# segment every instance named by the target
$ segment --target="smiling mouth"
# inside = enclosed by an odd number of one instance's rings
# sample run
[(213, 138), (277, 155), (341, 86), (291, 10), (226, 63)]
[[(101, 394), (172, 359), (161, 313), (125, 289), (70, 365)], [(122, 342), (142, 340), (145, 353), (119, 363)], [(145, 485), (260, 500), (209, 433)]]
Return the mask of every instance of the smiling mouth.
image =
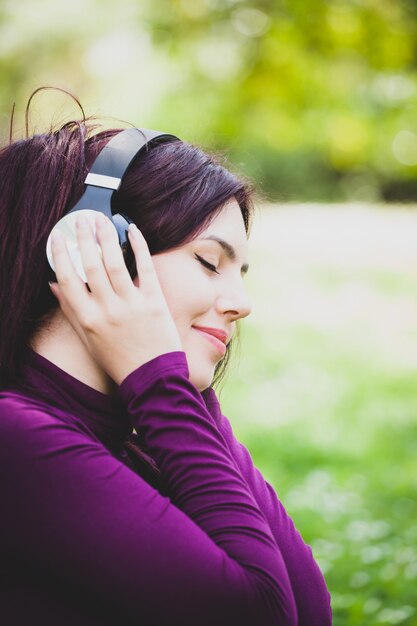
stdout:
[(226, 353), (226, 345), (221, 341), (212, 335), (199, 329), (195, 327), (193, 327), (195, 331), (202, 335), (207, 341), (213, 345), (222, 356)]

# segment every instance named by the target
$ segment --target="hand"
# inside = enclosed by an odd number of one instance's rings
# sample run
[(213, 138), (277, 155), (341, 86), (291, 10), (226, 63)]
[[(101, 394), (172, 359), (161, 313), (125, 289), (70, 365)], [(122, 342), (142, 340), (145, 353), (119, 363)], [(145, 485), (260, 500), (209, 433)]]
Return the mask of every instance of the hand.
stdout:
[(50, 284), (64, 314), (94, 359), (118, 385), (133, 371), (146, 362), (161, 354), (174, 351), (182, 351), (181, 341), (161, 288), (147, 244), (142, 234), (133, 224), (129, 228), (129, 237), (135, 256), (139, 282), (138, 288), (133, 282), (126, 267), (116, 233), (107, 217), (98, 213), (96, 219), (97, 238), (102, 251), (102, 259), (95, 242), (93, 233), (88, 221), (79, 216), (76, 221), (78, 243), (90, 291), (75, 271), (68, 252), (65, 240), (56, 228), (52, 237), (52, 250), (58, 282)]

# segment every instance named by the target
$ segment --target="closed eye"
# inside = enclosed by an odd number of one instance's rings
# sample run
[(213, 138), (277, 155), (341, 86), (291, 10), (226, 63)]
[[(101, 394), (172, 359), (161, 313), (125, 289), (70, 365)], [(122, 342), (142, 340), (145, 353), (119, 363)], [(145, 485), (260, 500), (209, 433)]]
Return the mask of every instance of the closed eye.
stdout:
[(200, 263), (209, 270), (218, 274), (220, 274), (221, 273), (217, 271), (216, 267), (197, 254), (195, 252), (195, 256)]

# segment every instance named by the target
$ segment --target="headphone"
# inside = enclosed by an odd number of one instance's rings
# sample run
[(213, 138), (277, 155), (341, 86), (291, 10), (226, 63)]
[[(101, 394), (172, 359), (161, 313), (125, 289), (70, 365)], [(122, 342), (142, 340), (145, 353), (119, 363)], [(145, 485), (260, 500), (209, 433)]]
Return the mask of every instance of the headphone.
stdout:
[[(119, 189), (124, 175), (135, 157), (146, 152), (156, 144), (180, 139), (173, 135), (153, 130), (133, 128), (122, 131), (114, 136), (99, 153), (85, 179), (86, 188), (81, 198), (57, 223), (52, 230), (47, 241), (46, 252), (48, 261), (51, 268), (55, 273), (55, 268), (51, 251), (51, 236), (55, 229), (59, 229), (66, 241), (69, 254), (77, 273), (86, 284), (87, 280), (82, 264), (81, 255), (77, 244), (76, 227), (76, 218), (81, 210), (89, 221), (95, 237), (95, 217), (97, 212), (101, 212), (110, 219), (116, 230), (126, 266), (132, 279), (136, 274), (136, 266), (134, 254), (127, 235), (127, 229), (132, 220), (123, 213), (112, 214), (111, 201), (113, 193)], [(101, 250), (96, 238), (97, 246), (101, 255)]]

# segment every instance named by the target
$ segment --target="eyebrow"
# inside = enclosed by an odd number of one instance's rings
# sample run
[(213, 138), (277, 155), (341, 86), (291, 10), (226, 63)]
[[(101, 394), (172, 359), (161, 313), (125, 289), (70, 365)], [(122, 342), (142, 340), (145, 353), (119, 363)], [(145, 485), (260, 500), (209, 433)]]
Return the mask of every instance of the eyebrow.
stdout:
[[(232, 245), (223, 239), (214, 235), (204, 237), (199, 240), (211, 240), (217, 242), (222, 248), (226, 254), (226, 255), (231, 261), (235, 261), (237, 257), (236, 251)], [(245, 275), (249, 268), (249, 264), (246, 263), (241, 266), (241, 270)]]

